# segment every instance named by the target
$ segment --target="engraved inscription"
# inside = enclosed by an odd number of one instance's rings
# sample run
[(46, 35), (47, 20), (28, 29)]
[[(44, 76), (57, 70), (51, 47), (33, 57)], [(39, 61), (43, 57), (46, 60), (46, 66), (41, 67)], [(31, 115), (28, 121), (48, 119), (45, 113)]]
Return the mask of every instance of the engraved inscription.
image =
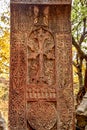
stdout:
[(43, 27), (40, 27), (36, 29), (37, 30), (32, 31), (29, 37), (28, 44), (27, 43), (28, 49), (28, 77), (29, 83), (42, 84), (42, 83), (44, 84), (48, 84), (49, 86), (54, 84), (55, 82), (55, 47), (54, 40), (52, 34)]

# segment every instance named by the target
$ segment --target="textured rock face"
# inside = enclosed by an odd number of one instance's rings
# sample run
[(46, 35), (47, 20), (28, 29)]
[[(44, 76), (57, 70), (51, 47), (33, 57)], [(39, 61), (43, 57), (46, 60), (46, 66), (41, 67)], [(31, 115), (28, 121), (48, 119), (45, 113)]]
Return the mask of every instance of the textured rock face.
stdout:
[(72, 54), (71, 47), (72, 49), (71, 34), (70, 16), (71, 6), (71, 0), (39, 0), (41, 1), (35, 0), (31, 0), (33, 1), (28, 0), (24, 1), (25, 0), (11, 0), (11, 59), (10, 80), (9, 113), (9, 129), (12, 130), (34, 130), (32, 129), (39, 130), (74, 130), (73, 111), (74, 111), (73, 102), (72, 76)]
[(45, 102), (38, 102), (34, 103), (31, 103), (29, 108), (28, 111), (28, 116), (27, 114), (28, 118), (27, 118), (29, 123), (32, 127), (33, 129), (38, 130), (48, 130), (52, 128), (54, 128), (52, 127), (56, 124), (57, 120), (57, 112), (53, 104)]
[(81, 128), (84, 128), (84, 130), (87, 129), (87, 94), (86, 92), (85, 96), (84, 96), (82, 101), (78, 107), (76, 112), (77, 116), (78, 124)]
[(25, 4), (44, 4), (55, 5), (58, 4), (56, 5), (61, 4), (71, 4), (71, 0), (25, 0), (27, 1), (23, 0), (11, 0), (12, 3)]
[(83, 99), (81, 103), (78, 107), (77, 109), (77, 113), (78, 115), (82, 115), (86, 117), (87, 117), (87, 92), (83, 98)]

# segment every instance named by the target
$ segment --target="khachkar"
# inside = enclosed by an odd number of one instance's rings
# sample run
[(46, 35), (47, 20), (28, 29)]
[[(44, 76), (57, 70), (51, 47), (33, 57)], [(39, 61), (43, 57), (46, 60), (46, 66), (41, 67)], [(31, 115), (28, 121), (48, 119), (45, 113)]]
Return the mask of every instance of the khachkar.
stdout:
[(71, 47), (72, 49), (71, 40), (71, 26), (70, 22), (71, 4), (71, 0), (11, 0), (11, 57), (10, 78), (10, 82), (9, 105), (9, 129), (12, 130), (74, 130), (73, 111), (74, 110), (73, 103), (72, 75), (72, 56)]

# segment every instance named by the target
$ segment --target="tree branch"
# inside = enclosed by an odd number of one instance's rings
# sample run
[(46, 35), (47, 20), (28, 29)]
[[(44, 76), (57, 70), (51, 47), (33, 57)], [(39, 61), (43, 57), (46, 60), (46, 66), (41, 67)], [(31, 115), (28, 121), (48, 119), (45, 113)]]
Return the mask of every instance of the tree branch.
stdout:
[(73, 60), (72, 62), (73, 64), (76, 69), (77, 69), (78, 66), (77, 65)]
[(86, 32), (84, 32), (81, 36), (79, 43), (81, 45), (85, 38), (87, 34), (87, 30)]
[(87, 32), (86, 29), (86, 16), (83, 20), (83, 32), (80, 38), (79, 44), (81, 45), (84, 40), (85, 36)]
[(75, 40), (73, 36), (72, 37), (72, 43), (75, 47), (77, 49), (78, 53), (81, 58), (85, 58), (86, 61), (87, 59), (87, 55), (82, 51), (80, 47)]

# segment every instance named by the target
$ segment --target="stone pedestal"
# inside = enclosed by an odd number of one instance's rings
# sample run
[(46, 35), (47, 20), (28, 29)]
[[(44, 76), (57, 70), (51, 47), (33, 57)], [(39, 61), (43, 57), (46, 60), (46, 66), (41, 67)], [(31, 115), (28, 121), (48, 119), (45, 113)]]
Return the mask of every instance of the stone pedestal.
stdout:
[(73, 102), (72, 75), (72, 56), (71, 25), (70, 21), (71, 7), (71, 0), (11, 0), (11, 53), (10, 82), (9, 105), (9, 129), (12, 130), (74, 130), (73, 111), (74, 109)]

